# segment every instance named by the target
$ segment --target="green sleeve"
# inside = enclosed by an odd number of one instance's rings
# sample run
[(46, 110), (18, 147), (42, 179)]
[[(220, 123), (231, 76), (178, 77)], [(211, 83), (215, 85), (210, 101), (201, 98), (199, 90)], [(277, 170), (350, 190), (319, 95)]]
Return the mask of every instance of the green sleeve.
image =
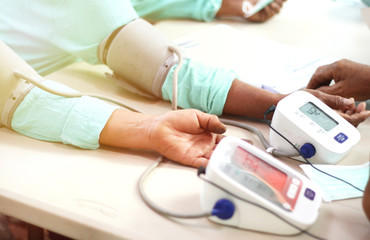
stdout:
[[(66, 98), (51, 94), (36, 87), (30, 91), (16, 110), (13, 116), (11, 125), (13, 130), (23, 135), (41, 140), (55, 142), (60, 142), (86, 149), (95, 149), (99, 147), (99, 138), (102, 130), (113, 112), (117, 107), (95, 98), (85, 96), (78, 98)], [(52, 81), (44, 81), (48, 86), (58, 90), (71, 91), (68, 87)]]
[(217, 12), (221, 6), (222, 0), (160, 0), (162, 1), (154, 0), (131, 0), (133, 6), (141, 18), (145, 18), (151, 20), (158, 20), (172, 18), (187, 18), (204, 21), (209, 21), (213, 20)]
[(139, 17), (131, 4), (130, 0), (101, 0), (97, 1), (93, 0), (86, 1), (68, 0), (46, 0), (40, 1), (18, 0), (12, 0), (10, 1), (1, 1), (1, 9), (6, 9), (6, 11), (2, 11), (0, 17), (0, 39), (13, 49), (17, 54), (34, 68), (40, 75), (46, 75), (62, 68), (74, 62), (83, 60), (92, 64), (98, 63), (97, 52), (98, 46), (102, 40), (117, 28)]
[[(220, 115), (222, 114), (229, 90), (234, 79), (238, 77), (236, 73), (230, 70), (212, 67), (206, 65), (189, 59), (185, 59), (182, 67), (179, 72), (178, 81), (178, 94), (177, 98), (178, 106), (182, 108), (194, 108), (211, 114)], [(163, 99), (172, 101), (173, 71), (177, 65), (172, 68), (167, 76), (163, 86), (162, 87), (162, 95)]]

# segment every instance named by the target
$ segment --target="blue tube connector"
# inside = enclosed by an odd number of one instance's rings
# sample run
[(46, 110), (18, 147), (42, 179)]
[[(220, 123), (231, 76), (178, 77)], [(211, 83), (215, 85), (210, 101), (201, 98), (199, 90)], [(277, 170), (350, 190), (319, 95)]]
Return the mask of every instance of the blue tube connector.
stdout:
[(303, 157), (308, 158), (310, 158), (316, 154), (316, 150), (314, 146), (310, 143), (306, 143), (302, 145), (300, 149), (300, 153)]
[(234, 205), (230, 200), (226, 199), (219, 199), (215, 204), (211, 212), (213, 216), (216, 216), (221, 219), (224, 220), (230, 219), (234, 214), (235, 210), (235, 206)]

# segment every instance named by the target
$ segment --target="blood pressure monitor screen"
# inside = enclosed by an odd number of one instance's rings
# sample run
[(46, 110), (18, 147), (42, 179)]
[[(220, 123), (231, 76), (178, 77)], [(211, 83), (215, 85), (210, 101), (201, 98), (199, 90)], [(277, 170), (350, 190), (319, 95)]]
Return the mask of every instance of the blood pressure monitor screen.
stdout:
[(300, 180), (286, 174), (286, 173), (271, 165), (265, 161), (257, 157), (243, 148), (238, 146), (232, 155), (231, 164), (223, 171), (236, 181), (245, 187), (276, 205), (286, 210), (291, 211), (293, 210), (299, 194), (302, 184)]
[(312, 102), (308, 102), (299, 108), (299, 110), (307, 116), (325, 130), (329, 131), (339, 124), (327, 114), (314, 104)]

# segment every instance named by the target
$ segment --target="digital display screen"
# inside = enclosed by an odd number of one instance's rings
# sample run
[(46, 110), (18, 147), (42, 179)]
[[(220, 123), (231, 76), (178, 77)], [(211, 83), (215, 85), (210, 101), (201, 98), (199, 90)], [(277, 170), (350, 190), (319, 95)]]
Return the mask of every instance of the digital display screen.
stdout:
[(234, 153), (233, 160), (241, 167), (246, 170), (263, 179), (272, 187), (277, 190), (281, 191), (286, 181), (287, 175), (283, 172), (274, 167), (252, 154), (242, 148), (238, 147)]
[[(292, 183), (292, 178), (282, 171), (256, 156), (243, 148), (238, 146), (232, 155), (231, 164), (224, 169), (225, 173), (244, 186), (264, 198), (286, 210), (293, 211), (301, 186), (301, 182), (297, 178), (295, 184)], [(291, 185), (296, 185), (295, 193), (289, 195), (287, 191), (291, 190)]]
[(322, 128), (327, 131), (329, 131), (339, 124), (327, 114), (314, 104), (312, 102), (308, 102), (299, 108), (299, 110), (307, 116)]

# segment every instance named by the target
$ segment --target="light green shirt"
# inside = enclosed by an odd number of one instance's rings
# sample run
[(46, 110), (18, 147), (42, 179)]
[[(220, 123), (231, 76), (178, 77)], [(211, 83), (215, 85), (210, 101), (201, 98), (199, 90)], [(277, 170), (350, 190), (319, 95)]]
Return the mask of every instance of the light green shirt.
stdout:
[[(178, 105), (182, 108), (195, 108), (205, 112), (217, 115), (221, 115), (223, 112), (224, 105), (226, 101), (229, 90), (234, 79), (239, 78), (235, 72), (225, 69), (208, 66), (203, 63), (189, 59), (185, 59), (182, 67), (179, 73), (180, 78), (178, 80)], [(162, 95), (164, 100), (172, 100), (173, 78), (173, 74), (175, 67), (173, 67), (166, 78), (162, 88)]]
[[(12, 120), (12, 129), (26, 136), (42, 140), (56, 142), (62, 142), (66, 144), (70, 144), (81, 148), (90, 149), (95, 149), (99, 147), (99, 138), (101, 132), (112, 113), (117, 107), (95, 98), (85, 96), (78, 98), (66, 98), (48, 93), (36, 87), (34, 87), (26, 96), (14, 113)], [(72, 90), (71, 89), (59, 83), (51, 81), (42, 82), (49, 87), (67, 92)]]
[[(149, 0), (114, 0), (13, 0), (7, 1), (2, 0), (0, 14), (0, 38), (20, 56), (42, 75), (46, 75), (74, 62), (83, 61), (93, 64), (98, 64), (97, 49), (101, 41), (117, 28), (141, 16), (153, 19), (160, 19), (172, 17), (183, 17), (207, 21), (212, 20), (221, 5), (221, 0), (163, 0), (159, 1)], [(99, 134), (114, 109), (91, 98), (75, 99), (68, 99), (52, 96), (35, 88), (29, 94), (18, 108), (12, 119), (12, 128), (25, 135), (44, 140), (59, 141), (85, 148), (98, 148)], [(210, 67), (200, 63), (194, 63), (190, 60), (186, 60), (183, 68), (179, 75), (178, 103), (181, 108), (195, 108), (218, 115), (222, 113), (224, 105), (232, 80), (236, 78), (236, 74), (230, 71)], [(165, 100), (171, 100), (172, 92), (172, 69), (161, 89)], [(57, 114), (53, 113), (52, 109), (57, 109)]]
[(39, 74), (46, 75), (77, 61), (85, 61), (92, 64), (99, 63), (97, 56), (97, 47), (104, 38), (117, 28), (141, 16), (156, 19), (183, 17), (209, 21), (214, 17), (221, 5), (221, 0), (132, 0), (107, 0), (30, 0), (2, 0), (0, 14), (0, 38), (22, 58), (28, 62)]
[(139, 15), (141, 17), (152, 20), (157, 20), (173, 18), (178, 18), (193, 19), (203, 21), (210, 21), (214, 19), (217, 12), (221, 6), (222, 0), (157, 0), (131, 0), (133, 6)]
[(42, 75), (46, 75), (72, 63), (82, 60), (92, 64), (98, 63), (97, 54), (97, 48), (101, 41), (115, 29), (138, 17), (137, 13), (133, 8), (130, 0), (92, 0), (88, 1), (84, 0), (16, 0), (6, 1), (1, 1), (0, 20), (0, 38), (22, 58), (28, 62), (32, 67)]

